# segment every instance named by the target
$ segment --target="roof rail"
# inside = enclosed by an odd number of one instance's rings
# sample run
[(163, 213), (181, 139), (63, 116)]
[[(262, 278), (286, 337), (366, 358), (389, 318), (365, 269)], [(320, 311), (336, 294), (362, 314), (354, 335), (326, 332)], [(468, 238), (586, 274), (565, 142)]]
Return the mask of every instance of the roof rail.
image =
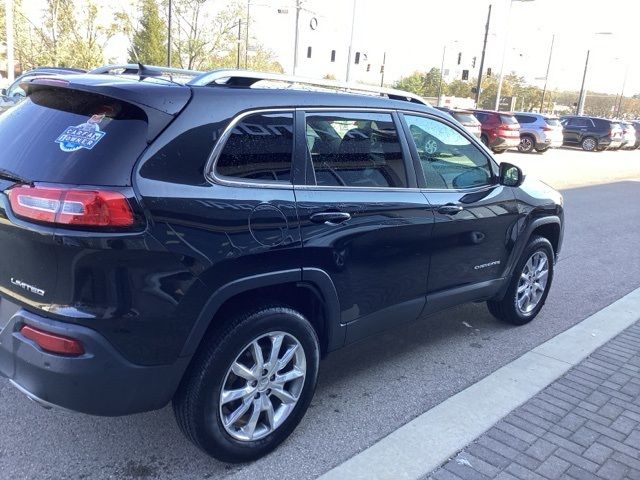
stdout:
[(320, 87), (348, 92), (386, 95), (389, 99), (400, 100), (429, 105), (427, 101), (415, 94), (400, 90), (367, 85), (346, 83), (322, 79), (316, 79), (272, 73), (259, 72), (244, 70), (220, 69), (203, 73), (190, 80), (187, 84), (195, 86), (216, 86), (249, 87), (260, 81), (270, 81), (288, 83), (292, 85), (304, 85)]
[(148, 76), (160, 76), (164, 74), (184, 76), (198, 76), (204, 73), (200, 71), (158, 66), (151, 66), (136, 64), (112, 64), (110, 65), (105, 65), (89, 71), (90, 74), (108, 74), (116, 70), (125, 70), (120, 74), (128, 74)]

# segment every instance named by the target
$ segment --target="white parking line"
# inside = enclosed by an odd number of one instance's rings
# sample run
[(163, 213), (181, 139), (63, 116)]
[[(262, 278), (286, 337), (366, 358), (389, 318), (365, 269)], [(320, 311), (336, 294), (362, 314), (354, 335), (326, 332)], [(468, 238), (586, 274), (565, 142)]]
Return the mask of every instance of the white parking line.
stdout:
[(411, 421), (360, 453), (321, 476), (321, 480), (418, 479), (429, 473), (466, 446), (514, 409), (524, 403), (608, 341), (640, 319), (640, 287), (619, 300), (594, 314), (573, 327), (542, 344)]

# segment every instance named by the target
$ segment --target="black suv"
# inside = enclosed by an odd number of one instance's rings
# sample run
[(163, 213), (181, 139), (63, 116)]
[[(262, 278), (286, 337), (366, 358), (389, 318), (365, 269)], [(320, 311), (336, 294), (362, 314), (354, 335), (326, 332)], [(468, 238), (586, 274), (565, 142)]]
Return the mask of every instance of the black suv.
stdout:
[(218, 71), (204, 73), (182, 84), (159, 74), (168, 70), (148, 67), (138, 75), (79, 75), (33, 80), (24, 85), (27, 100), (0, 118), (0, 372), (32, 400), (90, 414), (116, 416), (162, 408), (172, 400), (177, 421), (185, 435), (205, 452), (225, 461), (247, 461), (271, 451), (293, 431), (312, 401), (321, 356), (374, 333), (464, 302), (485, 301), (495, 317), (519, 326), (533, 320), (546, 301), (563, 235), (562, 195), (538, 181), (524, 178), (520, 168), (504, 163), (499, 168), (489, 152), (457, 122), (408, 93), (393, 90), (353, 93), (325, 90), (341, 86), (322, 81), (296, 89), (301, 79), (252, 72)]
[(623, 137), (623, 133), (622, 129), (616, 122), (603, 118), (583, 116), (563, 116), (560, 121), (563, 126), (563, 144), (569, 146), (579, 146), (586, 151), (601, 151), (607, 149), (617, 149), (622, 145)]

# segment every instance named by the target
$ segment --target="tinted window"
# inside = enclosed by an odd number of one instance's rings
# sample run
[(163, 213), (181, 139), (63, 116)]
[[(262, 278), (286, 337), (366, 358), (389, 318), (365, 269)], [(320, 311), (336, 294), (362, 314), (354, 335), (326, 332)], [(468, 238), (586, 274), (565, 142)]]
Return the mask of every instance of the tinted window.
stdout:
[(500, 115), (500, 121), (504, 124), (517, 124), (518, 122), (516, 118), (512, 115)]
[(487, 114), (480, 112), (474, 112), (475, 117), (480, 121), (483, 122), (486, 120), (487, 116)]
[(575, 117), (570, 119), (569, 120), (568, 124), (569, 126), (578, 127), (586, 127), (591, 126), (591, 124), (589, 120), (585, 118)]
[(488, 158), (473, 144), (464, 136), (456, 130), (445, 124), (435, 120), (423, 117), (405, 115), (406, 120), (418, 153), (428, 188), (449, 189), (457, 189), (475, 187), (489, 184), (492, 179), (491, 167)]
[(147, 118), (143, 111), (129, 104), (104, 96), (67, 89), (43, 88), (35, 91), (17, 106), (0, 115), (0, 168), (4, 169), (32, 181), (121, 186), (130, 185), (133, 166), (139, 156), (147, 146)]
[(524, 124), (533, 123), (536, 121), (536, 117), (528, 115), (515, 115), (516, 118), (519, 123)]
[(221, 153), (216, 162), (216, 173), (221, 176), (241, 179), (278, 182), (290, 182), (293, 150), (293, 113), (265, 113), (251, 115), (236, 124), (226, 142)]
[(478, 122), (479, 121), (475, 118), (473, 114), (467, 113), (463, 113), (455, 112), (453, 115), (455, 119), (461, 123), (473, 124), (477, 124)]
[(312, 159), (317, 185), (360, 187), (407, 187), (407, 182), (404, 161), (396, 127), (390, 114), (374, 113), (337, 113), (335, 114), (307, 114), (306, 119), (307, 146)]

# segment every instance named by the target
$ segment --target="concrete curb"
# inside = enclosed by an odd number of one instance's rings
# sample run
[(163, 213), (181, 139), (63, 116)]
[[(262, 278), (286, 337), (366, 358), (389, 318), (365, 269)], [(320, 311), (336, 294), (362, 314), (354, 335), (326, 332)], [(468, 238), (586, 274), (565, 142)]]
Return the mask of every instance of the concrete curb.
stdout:
[(547, 341), (404, 425), (365, 450), (321, 476), (321, 480), (364, 479), (411, 480), (421, 478), (439, 466), (513, 410), (528, 400), (580, 362), (598, 348), (640, 319), (640, 287), (612, 304), (597, 312), (571, 328)]

